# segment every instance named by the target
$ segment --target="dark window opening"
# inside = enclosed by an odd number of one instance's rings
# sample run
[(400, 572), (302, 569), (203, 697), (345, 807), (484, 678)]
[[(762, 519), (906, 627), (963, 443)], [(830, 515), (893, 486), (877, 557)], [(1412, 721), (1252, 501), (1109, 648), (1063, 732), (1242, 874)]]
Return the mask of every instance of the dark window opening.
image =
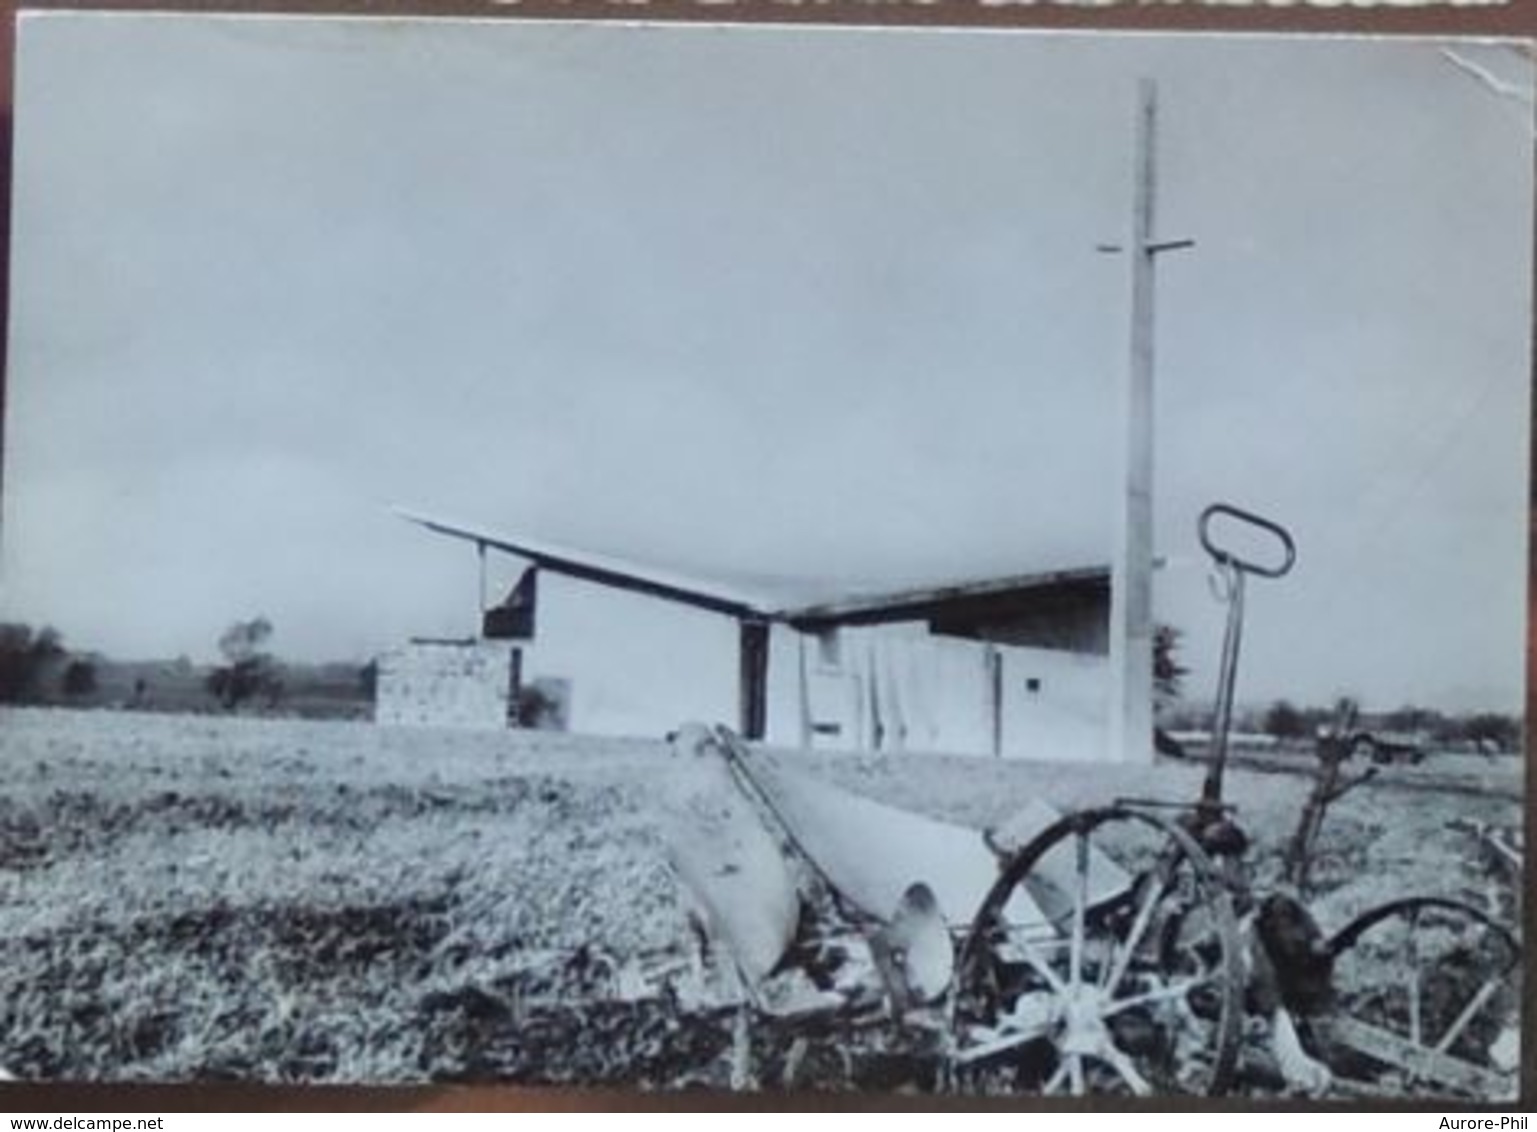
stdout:
[(818, 664), (822, 669), (835, 671), (841, 668), (842, 655), (840, 634), (837, 628), (823, 630), (817, 633)]
[(517, 583), (500, 604), (483, 612), (482, 635), (490, 640), (533, 640), (535, 633), (535, 619), (537, 603), (537, 567), (528, 567)]

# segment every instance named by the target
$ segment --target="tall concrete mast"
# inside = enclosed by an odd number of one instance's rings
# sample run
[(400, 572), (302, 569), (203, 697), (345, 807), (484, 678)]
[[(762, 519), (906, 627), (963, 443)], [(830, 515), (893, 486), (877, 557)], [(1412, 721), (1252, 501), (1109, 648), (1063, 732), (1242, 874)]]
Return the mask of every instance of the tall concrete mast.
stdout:
[(1123, 463), (1118, 483), (1112, 576), (1110, 640), (1111, 682), (1109, 753), (1111, 760), (1146, 761), (1152, 757), (1154, 625), (1152, 611), (1153, 537), (1155, 260), (1160, 253), (1193, 246), (1193, 240), (1158, 241), (1156, 234), (1156, 85), (1145, 78), (1138, 85), (1132, 210), (1129, 243), (1124, 249), (1129, 261), (1130, 348), (1127, 378), (1120, 398), (1118, 423)]

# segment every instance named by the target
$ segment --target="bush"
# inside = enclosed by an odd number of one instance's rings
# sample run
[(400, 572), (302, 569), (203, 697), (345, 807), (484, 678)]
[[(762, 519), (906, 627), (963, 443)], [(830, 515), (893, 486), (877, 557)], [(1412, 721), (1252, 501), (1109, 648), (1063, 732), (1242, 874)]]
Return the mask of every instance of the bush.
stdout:
[(273, 633), (272, 624), (265, 617), (260, 616), (248, 622), (235, 622), (219, 638), (219, 649), (229, 663), (210, 672), (205, 681), (205, 689), (227, 710), (234, 711), (242, 704), (259, 696), (264, 697), (269, 707), (276, 705), (283, 695), (283, 684), (277, 662), (260, 648)]
[(1285, 699), (1275, 702), (1265, 715), (1263, 726), (1265, 733), (1282, 740), (1303, 738), (1309, 734), (1308, 722), (1302, 711)]
[(29, 702), (41, 699), (43, 674), (66, 655), (60, 634), (49, 626), (35, 632), (29, 625), (12, 623), (0, 625), (0, 702)]
[(1462, 738), (1476, 744), (1481, 748), (1507, 752), (1517, 750), (1521, 744), (1521, 724), (1515, 717), (1494, 713), (1481, 713), (1467, 717), (1461, 724)]
[(71, 662), (65, 670), (61, 684), (62, 690), (66, 697), (78, 699), (93, 695), (97, 691), (98, 683), (95, 665), (91, 661), (77, 659)]

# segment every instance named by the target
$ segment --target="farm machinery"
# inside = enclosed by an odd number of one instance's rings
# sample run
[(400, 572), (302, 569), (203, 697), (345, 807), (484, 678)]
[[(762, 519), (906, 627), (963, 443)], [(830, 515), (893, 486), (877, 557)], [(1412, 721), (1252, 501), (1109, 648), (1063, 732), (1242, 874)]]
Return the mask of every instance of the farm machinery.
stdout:
[[(1293, 889), (1257, 890), (1245, 831), (1222, 790), (1248, 582), (1287, 575), (1297, 556), (1291, 534), (1268, 519), (1218, 503), (1201, 514), (1198, 538), (1212, 560), (1227, 608), (1212, 755), (1198, 798), (1188, 804), (1135, 798), (1064, 814), (1031, 800), (1017, 818), (983, 834), (774, 772), (730, 731), (701, 729), (684, 743), (726, 777), (758, 830), (720, 852), (697, 845), (682, 869), (743, 988), (742, 1030), (762, 1021), (792, 1036), (772, 1082), (744, 1063), (738, 1083), (807, 1084), (810, 1050), (865, 1045), (902, 1053), (913, 1085), (945, 1091), (988, 1094), (1122, 1095), (1254, 1093), (1510, 1100), (1517, 1094), (1521, 949), (1513, 924), (1457, 894), (1406, 895), (1361, 912), (1327, 936)], [(788, 882), (764, 883), (770, 856), (788, 868)]]

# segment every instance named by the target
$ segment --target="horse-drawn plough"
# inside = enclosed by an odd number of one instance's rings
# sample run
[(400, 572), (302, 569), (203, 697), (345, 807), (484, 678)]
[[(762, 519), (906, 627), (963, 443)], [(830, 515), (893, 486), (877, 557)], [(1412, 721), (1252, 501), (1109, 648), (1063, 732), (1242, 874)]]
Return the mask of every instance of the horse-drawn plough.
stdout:
[[(752, 1064), (739, 1065), (741, 1079), (786, 1086), (814, 1083), (804, 1069), (809, 1048), (877, 1030), (884, 1050), (903, 1049), (916, 1086), (958, 1092), (1062, 1095), (1256, 1092), (1512, 1099), (1517, 1090), (1521, 948), (1513, 923), (1452, 893), (1405, 896), (1366, 911), (1326, 937), (1293, 890), (1255, 891), (1248, 859), (1249, 841), (1222, 789), (1247, 579), (1287, 574), (1296, 556), (1290, 534), (1268, 520), (1219, 504), (1203, 514), (1199, 534), (1217, 569), (1229, 611), (1217, 701), (1213, 754), (1200, 797), (1187, 805), (1134, 799), (1063, 815), (1030, 800), (1017, 819), (981, 835), (776, 772), (725, 728), (685, 732), (674, 742), (726, 777), (755, 830), (715, 844), (697, 836), (679, 851), (680, 871), (700, 899), (713, 943), (737, 975), (744, 1033), (758, 1021), (795, 1035), (771, 1082)], [(1263, 563), (1214, 541), (1224, 523), (1271, 539), (1274, 558)]]

